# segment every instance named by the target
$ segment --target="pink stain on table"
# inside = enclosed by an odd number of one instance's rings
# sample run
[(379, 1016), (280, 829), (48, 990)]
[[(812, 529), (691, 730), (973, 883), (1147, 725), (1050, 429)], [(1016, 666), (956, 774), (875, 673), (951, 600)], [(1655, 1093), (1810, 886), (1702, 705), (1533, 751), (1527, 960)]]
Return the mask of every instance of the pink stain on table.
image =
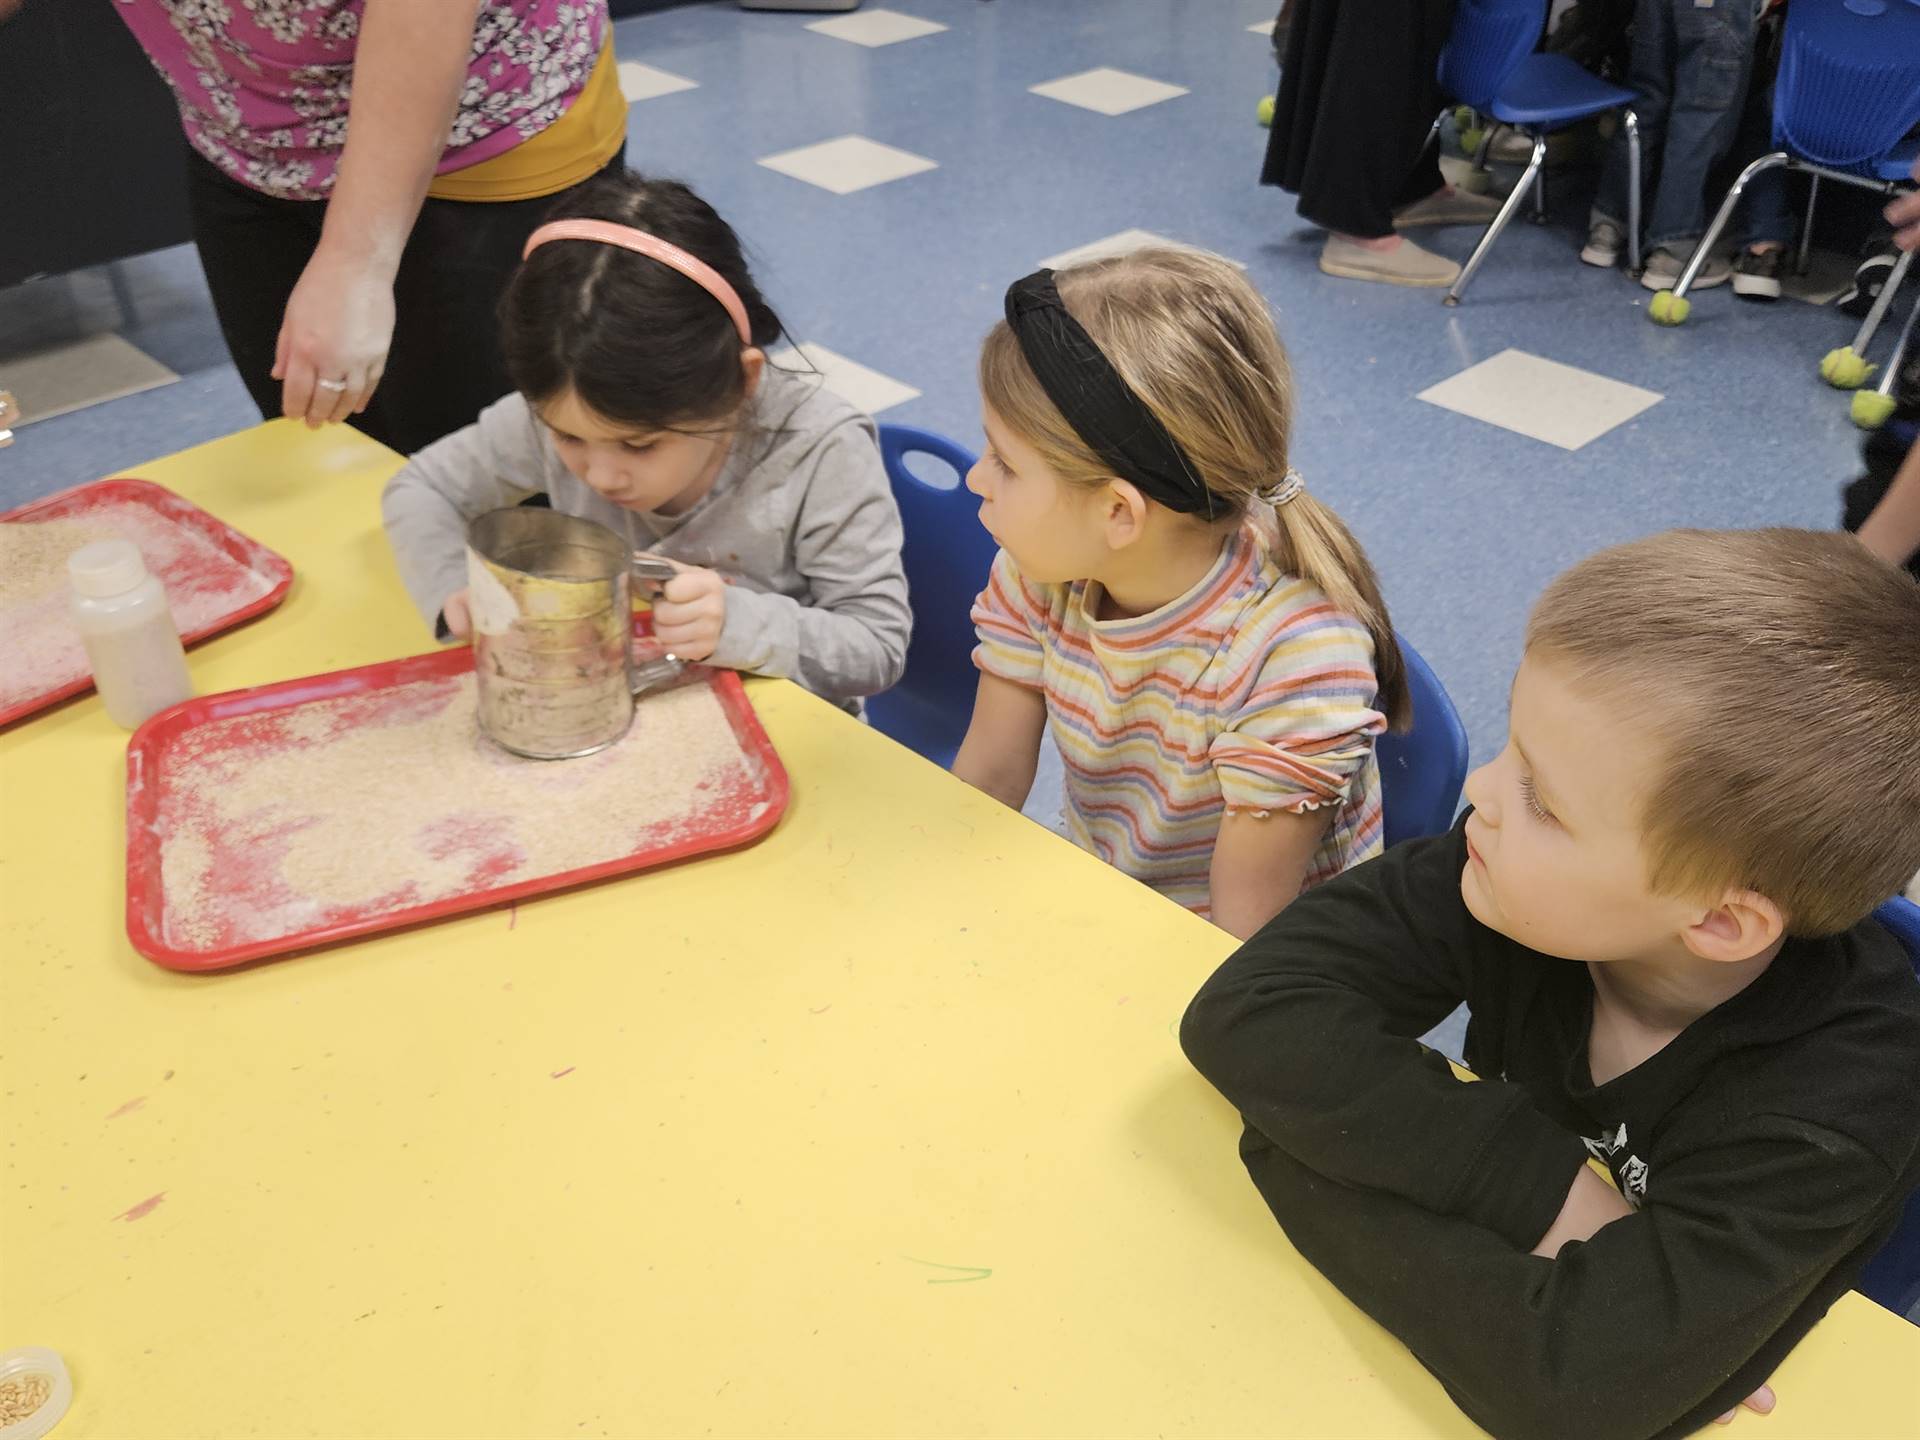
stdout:
[(550, 1072), (550, 1078), (555, 1079), (561, 1078), (572, 1073), (576, 1067), (572, 1066), (553, 1072)]
[(144, 1105), (146, 1096), (138, 1096), (124, 1103), (107, 1116), (108, 1120), (116, 1119), (139, 1109)]
[(166, 1192), (158, 1192), (113, 1218), (130, 1222), (142, 1219), (153, 1212), (165, 1198)]

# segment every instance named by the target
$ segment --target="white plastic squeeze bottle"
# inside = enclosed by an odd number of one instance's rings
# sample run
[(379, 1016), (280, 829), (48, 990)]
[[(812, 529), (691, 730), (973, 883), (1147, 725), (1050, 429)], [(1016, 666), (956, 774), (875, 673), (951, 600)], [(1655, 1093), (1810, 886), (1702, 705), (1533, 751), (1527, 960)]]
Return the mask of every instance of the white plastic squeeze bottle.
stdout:
[(68, 559), (71, 617), (82, 638), (97, 687), (110, 719), (130, 730), (160, 710), (191, 697), (193, 692), (182, 646), (160, 581), (148, 573), (138, 546), (126, 539), (94, 541), (74, 552)]

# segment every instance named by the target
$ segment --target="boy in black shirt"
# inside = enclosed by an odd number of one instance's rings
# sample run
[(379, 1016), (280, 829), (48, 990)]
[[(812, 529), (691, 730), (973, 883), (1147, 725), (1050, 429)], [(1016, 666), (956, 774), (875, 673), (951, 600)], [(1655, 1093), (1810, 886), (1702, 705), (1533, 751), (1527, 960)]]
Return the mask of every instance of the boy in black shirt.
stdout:
[[(1498, 1438), (1680, 1436), (1739, 1403), (1772, 1409), (1765, 1380), (1880, 1246), (1920, 1176), (1920, 989), (1903, 948), (1869, 913), (1920, 868), (1920, 586), (1845, 536), (1781, 531), (1674, 532), (1602, 552), (1556, 580), (1535, 611), (1512, 695), (1509, 745), (1467, 782), (1473, 809), (1448, 835), (1403, 845), (1299, 898), (1220, 969), (1188, 1009), (1181, 1039), (1194, 1064), (1244, 1114), (1243, 1161), (1296, 1248), (1435, 1372), (1464, 1411)], [(1471, 1008), (1465, 1058), (1482, 1080), (1465, 1084), (1415, 1040), (1464, 1000)]]

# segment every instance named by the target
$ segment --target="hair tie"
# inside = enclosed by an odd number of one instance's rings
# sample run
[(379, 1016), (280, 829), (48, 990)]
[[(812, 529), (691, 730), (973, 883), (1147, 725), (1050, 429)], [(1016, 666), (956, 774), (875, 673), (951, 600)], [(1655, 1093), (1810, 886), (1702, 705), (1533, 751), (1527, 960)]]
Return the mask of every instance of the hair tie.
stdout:
[(681, 248), (642, 230), (613, 222), (584, 218), (551, 221), (537, 228), (526, 241), (522, 254), (523, 261), (542, 245), (554, 240), (569, 239), (587, 240), (615, 246), (649, 257), (675, 270), (705, 289), (728, 312), (744, 348), (752, 345), (751, 326), (744, 306), (734, 287), (712, 267)]
[(1203, 513), (1211, 521), (1219, 502), (1161, 421), (1130, 386), (1060, 300), (1051, 269), (1043, 268), (1009, 286), (1005, 299), (1005, 319), (1039, 385), (1077, 435), (1118, 476), (1129, 481), (1156, 502), (1180, 513)]
[(1258, 491), (1259, 497), (1275, 509), (1283, 507), (1295, 500), (1305, 491), (1305, 480), (1297, 469), (1289, 467), (1280, 481)]

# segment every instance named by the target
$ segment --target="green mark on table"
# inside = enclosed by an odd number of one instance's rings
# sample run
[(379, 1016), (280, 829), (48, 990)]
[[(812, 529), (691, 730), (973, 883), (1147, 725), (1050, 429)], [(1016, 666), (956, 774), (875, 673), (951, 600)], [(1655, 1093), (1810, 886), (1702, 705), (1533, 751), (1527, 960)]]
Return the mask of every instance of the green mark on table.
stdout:
[(941, 1277), (928, 1278), (927, 1284), (938, 1284), (968, 1283), (989, 1278), (993, 1273), (991, 1268), (948, 1265), (908, 1256), (901, 1257), (912, 1263), (954, 1273)]

